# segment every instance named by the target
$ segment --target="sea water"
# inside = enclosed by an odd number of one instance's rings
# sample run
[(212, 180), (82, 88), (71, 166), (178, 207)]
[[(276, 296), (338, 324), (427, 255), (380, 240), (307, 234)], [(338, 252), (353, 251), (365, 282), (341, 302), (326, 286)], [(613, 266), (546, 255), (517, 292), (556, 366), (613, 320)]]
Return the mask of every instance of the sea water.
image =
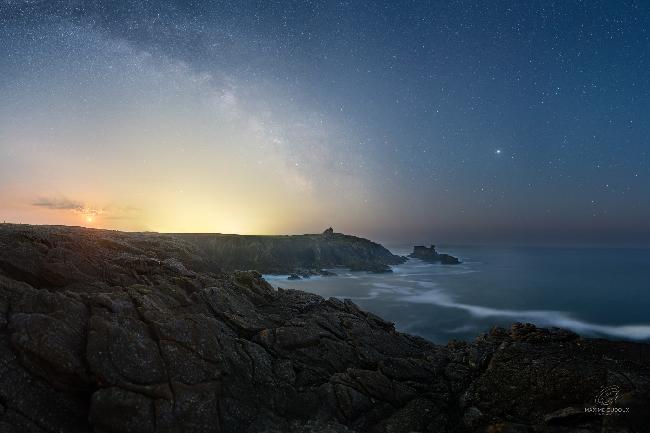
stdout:
[[(448, 246), (438, 249), (459, 257), (463, 263), (459, 265), (430, 264), (414, 259), (393, 268), (393, 273), (373, 274), (336, 269), (337, 276), (288, 281), (285, 276), (264, 276), (276, 287), (301, 289), (326, 297), (349, 298), (362, 308), (393, 322), (398, 330), (418, 335), (438, 343), (454, 339), (470, 341), (493, 326), (508, 326), (514, 322), (527, 322), (546, 327), (556, 326), (570, 329), (584, 336), (641, 341), (650, 341), (650, 249), (554, 248), (523, 248)], [(405, 253), (398, 248), (394, 252)]]

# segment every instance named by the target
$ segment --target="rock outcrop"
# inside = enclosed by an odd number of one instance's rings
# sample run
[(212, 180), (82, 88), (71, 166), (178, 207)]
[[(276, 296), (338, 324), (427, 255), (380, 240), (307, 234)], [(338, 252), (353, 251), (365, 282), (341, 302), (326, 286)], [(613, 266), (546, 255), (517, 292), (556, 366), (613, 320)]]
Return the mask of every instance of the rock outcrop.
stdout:
[(311, 234), (287, 236), (254, 236), (211, 234), (180, 234), (172, 235), (178, 240), (190, 244), (203, 259), (217, 264), (225, 271), (240, 269), (255, 269), (263, 273), (274, 274), (296, 274), (300, 276), (311, 274), (320, 274), (327, 268), (342, 267), (357, 271), (380, 272), (391, 272), (390, 266), (402, 263), (407, 259), (393, 254), (381, 245), (366, 239), (334, 232), (331, 227), (320, 234)]
[(414, 246), (413, 252), (408, 256), (432, 263), (453, 264), (458, 264), (460, 263), (459, 259), (451, 255), (442, 253), (438, 253), (435, 248), (435, 245), (431, 245), (428, 249), (426, 246)]
[[(395, 330), (393, 325), (349, 302), (293, 290), (274, 290), (256, 271), (223, 271), (214, 260), (205, 258), (194, 244), (170, 235), (125, 233), (75, 228), (0, 225), (0, 432), (140, 433), (147, 432), (347, 432), (643, 432), (650, 424), (650, 345), (581, 338), (570, 332), (518, 324), (509, 329), (496, 328), (471, 343), (454, 342), (442, 347)], [(606, 386), (609, 390), (607, 406), (594, 401)], [(605, 417), (599, 409), (613, 408), (613, 414)]]

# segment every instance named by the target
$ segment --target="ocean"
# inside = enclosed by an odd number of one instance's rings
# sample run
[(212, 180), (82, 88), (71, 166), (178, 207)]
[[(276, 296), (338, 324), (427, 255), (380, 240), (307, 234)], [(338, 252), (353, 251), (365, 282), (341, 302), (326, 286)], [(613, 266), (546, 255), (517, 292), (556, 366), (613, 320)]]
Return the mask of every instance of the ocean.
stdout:
[[(584, 248), (565, 248), (440, 246), (437, 250), (459, 257), (463, 263), (459, 265), (430, 264), (414, 259), (393, 268), (393, 273), (373, 274), (336, 269), (337, 276), (288, 281), (285, 276), (265, 276), (270, 283), (277, 287), (300, 289), (327, 297), (349, 298), (362, 308), (395, 323), (397, 330), (421, 336), (439, 344), (453, 339), (470, 341), (495, 325), (508, 326), (515, 322), (527, 322), (546, 327), (556, 326), (570, 329), (584, 336), (637, 341), (650, 341), (650, 249)], [(395, 254), (407, 254), (408, 248), (390, 248)]]

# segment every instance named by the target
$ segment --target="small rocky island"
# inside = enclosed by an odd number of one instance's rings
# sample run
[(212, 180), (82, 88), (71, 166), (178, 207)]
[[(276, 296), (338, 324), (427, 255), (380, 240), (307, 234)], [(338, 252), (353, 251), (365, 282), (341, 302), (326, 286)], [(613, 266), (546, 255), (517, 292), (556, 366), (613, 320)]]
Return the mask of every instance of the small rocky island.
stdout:
[[(457, 342), (440, 345), (397, 331), (392, 324), (350, 302), (294, 290), (273, 289), (257, 271), (233, 270), (254, 263), (274, 269), (282, 263), (273, 253), (284, 252), (293, 266), (298, 263), (328, 263), (336, 258), (368, 265), (378, 256), (397, 261), (369, 241), (342, 235), (323, 240), (323, 234), (295, 238), (133, 233), (58, 226), (0, 225), (0, 432), (59, 433), (410, 433), (527, 433), (646, 432), (650, 423), (650, 345), (583, 338), (569, 331), (516, 323), (510, 329), (494, 328), (471, 343)], [(317, 260), (314, 244), (324, 247)], [(291, 244), (299, 250), (292, 256)]]
[(431, 245), (428, 249), (426, 246), (414, 246), (413, 252), (409, 256), (410, 258), (414, 258), (422, 260), (428, 262), (432, 263), (451, 264), (459, 264), (461, 263), (458, 258), (455, 257), (448, 254), (438, 253), (435, 248), (435, 245)]

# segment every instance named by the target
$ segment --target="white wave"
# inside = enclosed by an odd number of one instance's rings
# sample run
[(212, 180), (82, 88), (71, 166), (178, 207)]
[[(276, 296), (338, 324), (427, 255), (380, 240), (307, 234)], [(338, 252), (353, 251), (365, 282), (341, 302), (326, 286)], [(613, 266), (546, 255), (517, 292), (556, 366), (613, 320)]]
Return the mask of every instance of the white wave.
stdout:
[[(400, 278), (409, 277), (429, 278), (433, 278), (441, 276), (454, 275), (461, 275), (473, 273), (478, 271), (467, 267), (460, 267), (459, 268), (457, 264), (453, 269), (448, 268), (449, 265), (437, 265), (439, 267), (422, 271), (412, 270), (408, 271), (404, 270), (403, 271), (393, 276)], [(437, 266), (435, 265), (429, 265), (432, 266)]]
[(262, 276), (265, 280), (269, 281), (286, 280), (290, 275), (288, 274), (284, 275), (272, 274), (263, 274)]
[(375, 293), (393, 295), (409, 296), (414, 294), (414, 290), (409, 287), (400, 286), (384, 283), (373, 283), (371, 284), (374, 288), (370, 290), (370, 293)]
[(449, 334), (458, 333), (475, 333), (477, 327), (473, 325), (465, 324), (467, 325), (462, 325), (458, 327), (446, 330), (445, 329), (445, 333), (451, 333)]
[(478, 318), (500, 317), (535, 323), (541, 326), (552, 326), (570, 329), (580, 334), (601, 334), (621, 338), (641, 340), (650, 339), (650, 325), (643, 324), (625, 325), (603, 325), (582, 321), (574, 318), (565, 312), (550, 310), (520, 310), (500, 309), (456, 302), (447, 294), (441, 290), (430, 290), (417, 294), (399, 297), (401, 300), (412, 303), (430, 304), (443, 307), (461, 309)]
[(408, 282), (412, 282), (421, 287), (426, 288), (432, 288), (436, 286), (437, 286), (437, 284), (433, 282), (427, 281), (410, 281)]
[(387, 283), (381, 282), (373, 282), (369, 284), (373, 286), (374, 287), (390, 289), (399, 289), (403, 287)]

